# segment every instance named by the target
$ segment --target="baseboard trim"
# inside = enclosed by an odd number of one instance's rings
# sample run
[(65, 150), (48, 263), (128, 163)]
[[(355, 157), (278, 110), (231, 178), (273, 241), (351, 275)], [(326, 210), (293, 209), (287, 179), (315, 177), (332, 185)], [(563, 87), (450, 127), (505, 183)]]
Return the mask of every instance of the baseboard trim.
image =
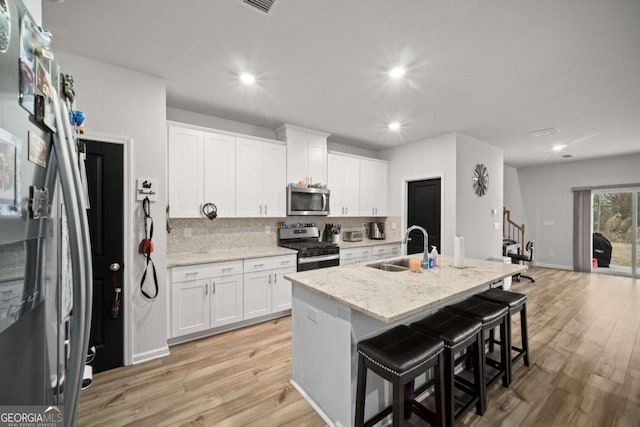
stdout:
[(330, 427), (342, 427), (341, 423), (336, 424), (321, 408), (306, 392), (301, 386), (298, 385), (294, 379), (291, 379), (290, 382), (294, 387), (301, 395), (305, 400), (315, 411)]
[(145, 362), (164, 357), (168, 356), (170, 354), (168, 345), (163, 346), (163, 347), (145, 352), (132, 355), (132, 363), (133, 365)]
[[(551, 268), (565, 270), (573, 271), (573, 267), (571, 266), (557, 265), (553, 264), (541, 263), (536, 262), (533, 266), (540, 267)], [(523, 274), (527, 274), (526, 272)]]
[(227, 325), (198, 332), (182, 336), (174, 337), (168, 339), (168, 345), (171, 346), (211, 336), (250, 326), (279, 318), (289, 316), (292, 310), (288, 309), (287, 310), (251, 319), (241, 321)]

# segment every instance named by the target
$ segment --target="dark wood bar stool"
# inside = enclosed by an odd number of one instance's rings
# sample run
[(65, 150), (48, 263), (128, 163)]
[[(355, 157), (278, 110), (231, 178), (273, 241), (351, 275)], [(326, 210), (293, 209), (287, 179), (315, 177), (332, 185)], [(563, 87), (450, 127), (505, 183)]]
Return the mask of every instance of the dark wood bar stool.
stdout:
[[(478, 414), (482, 415), (486, 407), (484, 376), (484, 358), (480, 356), (483, 347), (482, 334), (482, 325), (480, 321), (441, 310), (431, 315), (411, 324), (412, 328), (438, 338), (444, 341), (445, 413), (445, 425), (449, 427), (454, 425), (456, 420), (460, 419), (469, 409), (475, 405)], [(466, 360), (470, 355), (473, 362), (474, 383), (455, 375), (455, 367)], [(454, 393), (456, 388), (471, 396), (456, 412), (455, 397)], [(465, 354), (456, 360), (455, 355), (463, 352)]]
[[(413, 412), (434, 426), (441, 426), (443, 415), (443, 349), (444, 345), (442, 340), (423, 334), (405, 325), (400, 325), (378, 335), (358, 343), (358, 374), (357, 381), (355, 427), (372, 426), (393, 412), (393, 426), (400, 426)], [(371, 370), (384, 379), (392, 383), (393, 391), (393, 403), (365, 423), (364, 418), (367, 370)], [(429, 371), (433, 369), (433, 379), (429, 384), (435, 385), (435, 411), (431, 411), (414, 400), (413, 385), (415, 378)]]
[[(509, 323), (508, 321), (509, 331), (508, 336), (512, 339), (512, 325), (511, 320), (515, 314), (520, 313), (520, 324), (522, 348), (511, 345), (511, 350), (517, 352), (516, 356), (512, 358), (512, 363), (517, 361), (521, 357), (523, 357), (524, 365), (529, 367), (529, 358), (528, 335), (526, 305), (527, 295), (523, 294), (494, 288), (476, 295), (477, 297), (493, 303), (504, 305), (509, 307)], [(489, 341), (490, 347), (490, 351), (492, 351), (491, 345), (495, 344), (502, 345), (501, 342), (496, 340), (494, 330), (491, 330)]]
[[(500, 345), (500, 362), (488, 356), (484, 358), (486, 364), (498, 370), (496, 374), (488, 379), (486, 383), (487, 387), (502, 376), (502, 382), (504, 387), (509, 387), (511, 380), (511, 358), (508, 350), (511, 346), (510, 339), (510, 322), (508, 317), (509, 311), (506, 306), (486, 301), (474, 296), (455, 304), (450, 305), (445, 307), (444, 310), (453, 313), (472, 318), (478, 321), (482, 322), (482, 333), (491, 331), (497, 327), (500, 327), (500, 335), (502, 340), (505, 341), (505, 345)], [(484, 354), (484, 344), (482, 347)]]

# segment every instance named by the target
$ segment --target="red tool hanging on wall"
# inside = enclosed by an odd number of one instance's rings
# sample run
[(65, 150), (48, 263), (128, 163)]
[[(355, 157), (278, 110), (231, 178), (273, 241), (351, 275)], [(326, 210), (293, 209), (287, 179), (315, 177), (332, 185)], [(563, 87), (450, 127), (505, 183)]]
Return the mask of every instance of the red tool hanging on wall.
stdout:
[[(148, 197), (145, 197), (142, 202), (144, 217), (145, 238), (139, 243), (139, 252), (144, 256), (146, 263), (144, 272), (141, 279), (140, 288), (142, 295), (149, 300), (153, 300), (158, 296), (159, 290), (157, 275), (155, 266), (151, 258), (151, 254), (155, 248), (152, 240), (153, 236), (153, 219), (150, 214), (150, 201)], [(144, 290), (144, 285), (147, 275), (149, 264), (151, 264), (154, 283), (155, 293), (152, 295)]]

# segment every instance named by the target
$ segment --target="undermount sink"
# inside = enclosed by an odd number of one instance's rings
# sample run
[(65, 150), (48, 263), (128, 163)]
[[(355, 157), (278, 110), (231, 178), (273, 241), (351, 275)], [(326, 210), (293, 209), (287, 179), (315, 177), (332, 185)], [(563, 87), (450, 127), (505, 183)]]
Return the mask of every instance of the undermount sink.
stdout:
[(394, 272), (399, 272), (406, 271), (410, 269), (409, 264), (409, 258), (402, 258), (404, 259), (393, 260), (376, 263), (372, 264), (368, 264), (367, 267), (369, 267), (385, 271)]

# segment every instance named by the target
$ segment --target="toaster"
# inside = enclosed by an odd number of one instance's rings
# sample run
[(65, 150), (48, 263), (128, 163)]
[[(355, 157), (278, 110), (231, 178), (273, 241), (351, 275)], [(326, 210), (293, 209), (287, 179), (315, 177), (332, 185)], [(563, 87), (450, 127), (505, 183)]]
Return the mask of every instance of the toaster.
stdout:
[(363, 231), (361, 230), (345, 230), (341, 233), (343, 234), (342, 240), (346, 242), (358, 242), (363, 240)]

